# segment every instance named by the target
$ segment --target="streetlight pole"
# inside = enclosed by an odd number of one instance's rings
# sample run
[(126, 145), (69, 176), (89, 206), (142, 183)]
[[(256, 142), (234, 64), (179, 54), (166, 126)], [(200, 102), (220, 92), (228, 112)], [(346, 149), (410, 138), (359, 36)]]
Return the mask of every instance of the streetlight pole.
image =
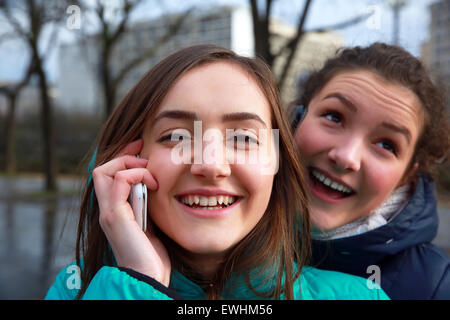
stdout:
[(388, 0), (388, 5), (392, 8), (393, 12), (393, 44), (398, 46), (399, 42), (399, 34), (400, 30), (399, 26), (400, 20), (400, 10), (407, 4), (407, 0)]

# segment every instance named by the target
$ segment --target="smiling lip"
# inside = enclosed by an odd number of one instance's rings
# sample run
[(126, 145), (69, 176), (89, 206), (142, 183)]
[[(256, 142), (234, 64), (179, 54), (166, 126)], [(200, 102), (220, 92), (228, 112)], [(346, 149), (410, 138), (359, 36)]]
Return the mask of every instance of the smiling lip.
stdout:
[(334, 204), (338, 204), (346, 200), (355, 195), (355, 191), (350, 187), (339, 179), (337, 179), (329, 174), (325, 171), (318, 169), (314, 167), (308, 167), (309, 171), (314, 170), (319, 172), (328, 177), (334, 181), (347, 187), (353, 192), (345, 197), (335, 197), (331, 196), (328, 192), (324, 192), (323, 189), (317, 186), (318, 181), (312, 181), (311, 172), (308, 176), (309, 189), (313, 196), (326, 203)]
[[(243, 197), (231, 192), (220, 189), (214, 189), (200, 188), (198, 189), (193, 189), (174, 195), (177, 202), (181, 207), (183, 211), (191, 215), (202, 218), (218, 218), (223, 217), (233, 212), (234, 208), (238, 205)], [(230, 205), (224, 207), (220, 207), (212, 209), (207, 209), (205, 208), (201, 209), (194, 207), (189, 206), (181, 201), (182, 197), (188, 196), (189, 195), (195, 195), (207, 197), (210, 196), (218, 196), (222, 195), (225, 196), (234, 197), (235, 201)]]
[(211, 196), (226, 195), (236, 197), (240, 197), (238, 194), (223, 190), (224, 189), (218, 189), (214, 188), (214, 189), (203, 188), (199, 188), (197, 189), (193, 189), (175, 195), (176, 198), (181, 197), (189, 195), (194, 195)]
[(354, 189), (344, 182), (338, 178), (337, 178), (333, 176), (327, 172), (323, 170), (319, 169), (315, 167), (308, 167), (309, 171), (313, 170), (317, 171), (321, 173), (327, 177), (328, 177), (333, 181), (338, 183), (346, 187), (352, 191), (352, 193), (355, 193)]
[(234, 209), (240, 202), (242, 198), (238, 198), (234, 203), (226, 207), (215, 209), (200, 209), (188, 206), (177, 199), (177, 202), (181, 207), (183, 211), (191, 215), (202, 218), (218, 218), (226, 216), (232, 213)]

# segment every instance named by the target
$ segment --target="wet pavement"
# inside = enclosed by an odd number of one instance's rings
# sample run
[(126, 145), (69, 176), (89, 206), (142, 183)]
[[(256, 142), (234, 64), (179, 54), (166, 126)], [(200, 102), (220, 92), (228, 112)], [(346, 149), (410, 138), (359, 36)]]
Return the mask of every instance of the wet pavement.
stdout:
[[(42, 189), (42, 180), (38, 178), (17, 179), (7, 178), (9, 179), (0, 178), (0, 295), (0, 299), (42, 299), (53, 282), (57, 273), (66, 265), (74, 260), (77, 219), (78, 214), (77, 210), (78, 200), (76, 196), (65, 196), (54, 200), (32, 192)], [(59, 182), (61, 189), (66, 190), (78, 188), (79, 183), (74, 180), (65, 180)], [(26, 193), (31, 194), (31, 197), (21, 197), (17, 196)]]
[[(64, 267), (74, 260), (76, 232), (78, 213), (78, 193), (80, 182), (73, 179), (60, 180), (59, 185), (62, 190), (76, 190), (73, 196), (64, 196), (56, 199), (35, 195), (31, 197), (18, 197), (17, 195), (25, 193), (32, 193), (42, 189), (43, 181), (39, 178), (0, 178), (0, 299), (42, 299), (53, 282), (57, 273)], [(439, 231), (434, 243), (450, 253), (450, 208), (439, 208), (440, 224)]]

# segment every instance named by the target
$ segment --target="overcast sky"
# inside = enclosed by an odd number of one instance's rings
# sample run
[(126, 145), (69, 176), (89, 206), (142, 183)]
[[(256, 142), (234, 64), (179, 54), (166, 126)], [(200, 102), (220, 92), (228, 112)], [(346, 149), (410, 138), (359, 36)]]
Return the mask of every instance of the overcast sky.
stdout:
[[(312, 29), (332, 25), (349, 19), (365, 12), (373, 11), (374, 13), (370, 19), (348, 28), (338, 31), (342, 35), (345, 45), (364, 45), (376, 41), (392, 42), (392, 25), (393, 17), (392, 12), (387, 4), (388, 0), (313, 0), (306, 23), (306, 29)], [(415, 55), (420, 55), (420, 48), (423, 42), (428, 38), (429, 18), (428, 6), (437, 0), (409, 0), (407, 5), (402, 11), (400, 17), (400, 44)], [(20, 77), (27, 59), (23, 45), (16, 41), (11, 41), (0, 44), (0, 80), (13, 80)], [(295, 24), (304, 5), (304, 0), (275, 0), (273, 14), (279, 19), (287, 23)], [(199, 6), (222, 4), (229, 4), (241, 6), (247, 5), (248, 0), (224, 0), (214, 1), (192, 0), (183, 2), (186, 6), (193, 3)], [(50, 79), (56, 82), (58, 77), (57, 62), (57, 50), (53, 50), (53, 53), (47, 64), (46, 68), (50, 73)], [(144, 6), (135, 14), (134, 19), (138, 20), (157, 15), (158, 11), (150, 3)], [(179, 1), (168, 0), (168, 7), (173, 6), (178, 10), (182, 10)], [(59, 37), (64, 41), (69, 41), (71, 35), (66, 31)]]

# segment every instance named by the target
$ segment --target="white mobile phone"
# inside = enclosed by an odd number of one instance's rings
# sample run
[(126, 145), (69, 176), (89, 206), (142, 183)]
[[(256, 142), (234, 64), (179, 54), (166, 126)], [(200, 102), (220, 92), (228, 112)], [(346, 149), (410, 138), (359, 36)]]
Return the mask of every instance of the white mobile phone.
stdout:
[(145, 233), (147, 226), (147, 186), (141, 183), (135, 184), (137, 185), (132, 185), (129, 197), (129, 201), (138, 224)]

